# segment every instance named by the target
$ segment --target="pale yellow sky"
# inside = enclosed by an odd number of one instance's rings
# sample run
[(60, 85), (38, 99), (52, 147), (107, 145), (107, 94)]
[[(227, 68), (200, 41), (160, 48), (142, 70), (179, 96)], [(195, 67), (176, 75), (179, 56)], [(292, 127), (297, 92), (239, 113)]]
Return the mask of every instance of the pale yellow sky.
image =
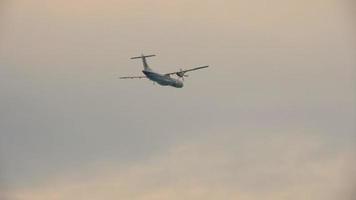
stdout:
[[(356, 163), (354, 151), (320, 156), (320, 152), (328, 149), (325, 143), (318, 138), (310, 136), (312, 132), (307, 133), (295, 132), (290, 136), (288, 132), (262, 134), (264, 138), (255, 138), (249, 135), (237, 136), (235, 130), (228, 134), (225, 129), (224, 132), (205, 134), (205, 138), (198, 138), (167, 150), (150, 159), (136, 163), (128, 167), (113, 166), (112, 163), (97, 163), (95, 167), (81, 171), (58, 175), (48, 182), (31, 189), (17, 190), (14, 195), (14, 199), (42, 200), (49, 199), (57, 200), (64, 199), (107, 199), (128, 198), (137, 200), (152, 199), (218, 199), (222, 198), (227, 199), (293, 199), (333, 199), (337, 198), (350, 199), (355, 177), (348, 172), (355, 172), (353, 167)], [(229, 138), (221, 137), (222, 133)]]
[[(235, 0), (127, 1), (12, 0), (1, 2), (0, 26), (0, 199), (11, 200), (104, 199), (242, 199), (246, 200), (265, 199), (351, 199), (355, 185), (356, 103), (355, 84), (356, 48), (354, 3), (350, 0), (282, 0), (260, 1)], [(159, 55), (148, 61), (152, 68), (163, 72), (203, 65), (210, 65), (209, 69), (191, 74), (182, 90), (160, 87), (144, 80), (132, 81), (121, 81), (116, 78), (122, 75), (139, 75), (142, 68), (141, 63), (128, 59), (142, 53)]]

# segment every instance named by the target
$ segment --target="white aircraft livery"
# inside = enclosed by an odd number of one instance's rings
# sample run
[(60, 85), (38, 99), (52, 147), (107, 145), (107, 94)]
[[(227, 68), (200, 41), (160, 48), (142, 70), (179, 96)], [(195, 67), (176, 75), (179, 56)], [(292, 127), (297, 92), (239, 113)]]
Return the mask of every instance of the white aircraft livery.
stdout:
[[(192, 69), (184, 70), (180, 69), (180, 71), (173, 72), (164, 74), (161, 74), (154, 71), (149, 67), (147, 63), (146, 58), (156, 56), (154, 55), (144, 55), (142, 54), (141, 56), (130, 58), (133, 59), (142, 59), (144, 70), (142, 71), (145, 76), (132, 76), (120, 77), (120, 79), (137, 79), (146, 78), (163, 86), (171, 86), (177, 88), (182, 88), (183, 86), (184, 77), (188, 77), (189, 76), (184, 73), (188, 72), (193, 71), (200, 69), (207, 68), (208, 66), (197, 67)], [(178, 76), (178, 79), (172, 78), (171, 75), (175, 75)]]

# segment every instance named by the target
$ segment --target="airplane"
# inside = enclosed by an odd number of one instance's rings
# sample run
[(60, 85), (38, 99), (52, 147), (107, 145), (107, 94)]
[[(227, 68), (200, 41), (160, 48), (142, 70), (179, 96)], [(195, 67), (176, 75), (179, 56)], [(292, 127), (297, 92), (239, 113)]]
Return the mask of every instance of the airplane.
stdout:
[[(162, 86), (171, 86), (177, 88), (182, 88), (183, 86), (184, 77), (189, 77), (185, 73), (209, 67), (210, 66), (203, 66), (185, 70), (180, 69), (180, 71), (173, 72), (164, 74), (158, 73), (154, 71), (149, 67), (147, 63), (146, 58), (156, 56), (154, 55), (142, 55), (137, 57), (133, 57), (130, 59), (142, 59), (144, 70), (142, 71), (145, 76), (130, 76), (120, 77), (120, 79), (139, 79), (146, 78), (152, 81), (157, 83)], [(170, 77), (172, 76), (170, 75), (174, 75), (178, 76), (178, 79)]]

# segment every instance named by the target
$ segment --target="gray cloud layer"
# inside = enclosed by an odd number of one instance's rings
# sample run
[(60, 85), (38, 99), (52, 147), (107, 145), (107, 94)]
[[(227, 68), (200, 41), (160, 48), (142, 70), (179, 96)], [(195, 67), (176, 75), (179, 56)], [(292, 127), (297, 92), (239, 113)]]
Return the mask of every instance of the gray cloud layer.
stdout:
[[(181, 1), (177, 2), (155, 1), (144, 3), (137, 1), (72, 2), (35, 0), (25, 1), (14, 0), (2, 2), (0, 49), (0, 192), (12, 199), (33, 195), (33, 199), (52, 199), (47, 195), (56, 194), (53, 198), (68, 199), (79, 196), (82, 191), (98, 189), (96, 195), (111, 198), (130, 197), (137, 192), (135, 199), (184, 198), (231, 198), (256, 199), (264, 195), (271, 199), (327, 199), (335, 196), (348, 198), (352, 190), (355, 143), (355, 77), (356, 55), (354, 18), (349, 1), (286, 1), (275, 0), (263, 6), (257, 1)], [(146, 81), (119, 81), (116, 76), (140, 73), (141, 63), (127, 59), (142, 52), (159, 54), (149, 62), (157, 70), (167, 72), (181, 68), (209, 64), (212, 68), (192, 74), (186, 81), (184, 89), (160, 88)], [(123, 193), (114, 191), (117, 184), (125, 188)], [(91, 169), (95, 175), (84, 178)], [(142, 181), (142, 185), (136, 189), (135, 184)], [(142, 180), (137, 171), (143, 171)], [(79, 178), (72, 178), (73, 174), (78, 174)], [(83, 185), (76, 189), (75, 184)]]

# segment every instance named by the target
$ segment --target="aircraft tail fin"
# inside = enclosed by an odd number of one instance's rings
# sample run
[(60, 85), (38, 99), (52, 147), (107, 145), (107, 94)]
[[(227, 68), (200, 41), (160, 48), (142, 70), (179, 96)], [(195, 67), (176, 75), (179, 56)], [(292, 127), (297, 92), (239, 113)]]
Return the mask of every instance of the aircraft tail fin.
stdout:
[(155, 56), (157, 55), (143, 55), (143, 54), (140, 56), (130, 58), (133, 59), (142, 59), (143, 65), (145, 70), (150, 69), (147, 63), (146, 58)]

